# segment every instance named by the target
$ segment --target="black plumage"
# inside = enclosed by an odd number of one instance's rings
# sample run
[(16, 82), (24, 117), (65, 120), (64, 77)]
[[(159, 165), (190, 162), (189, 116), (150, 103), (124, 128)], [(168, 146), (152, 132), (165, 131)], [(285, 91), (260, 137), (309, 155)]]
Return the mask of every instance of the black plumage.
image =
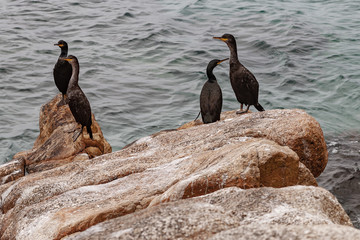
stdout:
[(215, 75), (213, 74), (213, 70), (217, 65), (229, 58), (221, 60), (215, 59), (209, 62), (207, 68), (206, 72), (207, 74), (208, 80), (203, 86), (200, 96), (200, 108), (202, 119), (205, 124), (214, 122), (220, 120), (220, 116), (222, 107), (222, 92), (220, 87), (217, 82)]
[[(248, 112), (250, 106), (253, 105), (259, 111), (265, 111), (263, 107), (259, 104), (258, 100), (259, 86), (258, 82), (255, 77), (246, 67), (242, 65), (238, 59), (236, 41), (233, 35), (229, 34), (225, 34), (220, 37), (212, 37), (215, 39), (219, 39), (225, 42), (229, 48), (230, 52), (230, 79), (232, 87), (235, 93), (236, 97), (238, 101), (241, 105), (240, 110), (235, 113), (239, 114)], [(247, 109), (243, 112), (243, 104), (247, 105)]]
[(84, 125), (86, 127), (91, 139), (93, 138), (91, 127), (92, 123), (91, 115), (91, 108), (89, 102), (87, 98), (78, 84), (79, 72), (79, 68), (80, 68), (78, 60), (75, 56), (69, 55), (68, 57), (63, 59), (70, 63), (72, 68), (72, 75), (68, 87), (66, 94), (68, 99), (68, 104), (71, 111), (76, 121), (82, 125), (80, 133), (75, 137), (74, 142), (79, 137), (83, 130)]
[(60, 40), (57, 44), (53, 44), (56, 46), (60, 46), (61, 51), (60, 55), (54, 67), (53, 72), (53, 73), (55, 84), (59, 90), (62, 94), (63, 98), (62, 99), (62, 104), (65, 104), (65, 96), (67, 89), (72, 73), (72, 68), (69, 62), (65, 61), (64, 58), (66, 58), (68, 53), (68, 46), (66, 42), (62, 40)]

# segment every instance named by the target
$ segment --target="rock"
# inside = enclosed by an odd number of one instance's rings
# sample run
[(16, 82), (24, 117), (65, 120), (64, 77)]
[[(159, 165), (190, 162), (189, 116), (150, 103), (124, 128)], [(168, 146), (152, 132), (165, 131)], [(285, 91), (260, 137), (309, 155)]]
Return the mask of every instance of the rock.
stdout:
[[(259, 112), (248, 114), (236, 115), (235, 111), (223, 112), (221, 115), (221, 120), (227, 122), (233, 122), (232, 133), (227, 133), (229, 137), (231, 136), (265, 138), (274, 141), (280, 145), (289, 147), (297, 153), (300, 158), (300, 160), (312, 173), (314, 177), (318, 177), (327, 165), (328, 155), (327, 149), (322, 130), (318, 122), (304, 111), (302, 110), (296, 109), (294, 110), (270, 110), (263, 112)], [(177, 129), (184, 129), (199, 125), (202, 125), (201, 120), (197, 120), (185, 124)]]
[(349, 218), (333, 195), (324, 189), (317, 187), (296, 186), (277, 189), (273, 188), (262, 188), (243, 190), (235, 187), (223, 189), (204, 196), (158, 205), (101, 223), (82, 232), (76, 233), (64, 238), (68, 240), (83, 239), (206, 239), (331, 239), (359, 239), (360, 231), (353, 228)]
[[(194, 161), (199, 162), (197, 168), (199, 168), (195, 174), (186, 173), (187, 177), (178, 181), (162, 194), (157, 196), (151, 201), (150, 205), (152, 205), (167, 201), (203, 195), (217, 190), (224, 187), (237, 186), (245, 189), (264, 186), (279, 187), (289, 186), (298, 184), (299, 178), (299, 160), (297, 155), (287, 147), (281, 147), (273, 142), (267, 140), (251, 139), (243, 139), (244, 143), (234, 145), (230, 144), (209, 152), (202, 154), (197, 158), (193, 157), (190, 164), (194, 167)], [(309, 183), (304, 181), (304, 185), (309, 185), (316, 182), (310, 172), (306, 177), (313, 179)], [(207, 168), (201, 168), (202, 163)]]
[[(0, 236), (4, 239), (12, 238), (23, 239), (59, 239), (70, 234), (85, 230), (94, 225), (144, 209), (156, 207), (165, 202), (175, 202), (181, 199), (192, 198), (217, 191), (224, 188), (237, 187), (245, 189), (264, 187), (284, 187), (298, 184), (317, 185), (310, 171), (299, 160), (299, 155), (284, 144), (280, 145), (273, 140), (266, 139), (267, 134), (284, 131), (277, 128), (285, 125), (281, 120), (288, 122), (287, 117), (293, 117), (293, 121), (303, 119), (299, 128), (304, 129), (316, 126), (304, 111), (296, 110), (276, 110), (269, 113), (264, 112), (237, 116), (227, 120), (177, 131), (173, 130), (163, 131), (136, 141), (120, 151), (88, 159), (84, 153), (58, 167), (34, 173), (0, 186), (1, 206), (0, 218), (1, 222)], [(255, 134), (250, 122), (260, 126), (267, 125), (267, 129), (262, 128)], [(312, 151), (308, 151), (308, 162), (313, 156)], [(283, 136), (283, 139), (301, 140)], [(257, 115), (257, 119), (248, 115)], [(263, 198), (260, 193), (256, 198)], [(298, 138), (304, 136), (297, 133)], [(302, 192), (296, 192), (300, 197)]]
[(310, 171), (304, 164), (300, 162), (299, 165), (298, 180), (297, 185), (303, 185), (314, 186), (318, 186), (318, 184), (314, 177), (313, 176)]
[(90, 158), (111, 152), (111, 147), (105, 139), (99, 126), (93, 114), (92, 117), (92, 128), (94, 140), (91, 140), (84, 127), (84, 132), (74, 143), (72, 138), (75, 131), (79, 131), (81, 125), (77, 123), (72, 115), (68, 105), (57, 106), (63, 97), (59, 94), (48, 103), (42, 106), (40, 112), (40, 117), (39, 121), (40, 133), (34, 144), (33, 150), (22, 152), (15, 155), (14, 159), (20, 158), (20, 157), (25, 159), (26, 169), (30, 173), (47, 170), (70, 162), (79, 154), (87, 153)]
[[(151, 205), (155, 205), (165, 201), (173, 201), (183, 198), (188, 198), (212, 192), (222, 188), (234, 186), (245, 188), (268, 186), (284, 186), (297, 184), (299, 176), (299, 163), (298, 156), (287, 147), (280, 146), (273, 142), (265, 139), (244, 138), (229, 140), (223, 143), (213, 142), (208, 138), (203, 140), (211, 144), (204, 146), (204, 142), (197, 143), (183, 138), (192, 131), (171, 132), (141, 139), (124, 150), (89, 160), (75, 161), (51, 170), (31, 174), (19, 180), (13, 185), (1, 193), (2, 199), (2, 210), (5, 216), (2, 224), (4, 236), (19, 236), (20, 240), (24, 236), (34, 239), (40, 239), (59, 238), (68, 234), (86, 229), (90, 226), (107, 219), (128, 214)], [(178, 142), (183, 139), (178, 145), (164, 145), (171, 140)], [(277, 181), (272, 181), (269, 177), (271, 173)]]
[(0, 165), (0, 185), (17, 179), (23, 176), (24, 176), (25, 172), (24, 170), (25, 168), (25, 163), (23, 158), (19, 158), (15, 160), (14, 160), (2, 165)]
[(324, 224), (318, 225), (285, 225), (261, 224), (263, 225), (255, 224), (251, 224), (242, 226), (218, 233), (207, 239), (216, 240), (224, 239), (231, 240), (236, 240), (240, 239), (247, 240), (266, 240), (270, 239), (297, 240), (317, 240), (321, 239), (332, 240), (349, 240), (360, 239), (360, 231), (351, 227), (347, 226), (335, 225), (331, 224), (325, 225)]

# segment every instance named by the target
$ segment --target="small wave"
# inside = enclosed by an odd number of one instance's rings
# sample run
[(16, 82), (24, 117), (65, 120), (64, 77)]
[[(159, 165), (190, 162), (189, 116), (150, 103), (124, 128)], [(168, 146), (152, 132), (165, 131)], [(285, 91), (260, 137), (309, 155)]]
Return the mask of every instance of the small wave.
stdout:
[(129, 18), (135, 18), (135, 14), (134, 14), (130, 12), (125, 12), (123, 15), (119, 16), (116, 17), (116, 20), (125, 20)]
[(258, 40), (253, 43), (251, 44), (255, 47), (261, 49), (269, 49), (274, 47), (268, 43), (264, 40)]

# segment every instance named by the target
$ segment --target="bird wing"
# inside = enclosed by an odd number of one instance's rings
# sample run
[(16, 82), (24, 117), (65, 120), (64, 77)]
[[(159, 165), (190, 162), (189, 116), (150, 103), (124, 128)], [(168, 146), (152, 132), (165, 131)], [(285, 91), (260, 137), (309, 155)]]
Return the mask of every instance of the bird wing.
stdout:
[(220, 87), (216, 82), (214, 83), (206, 82), (203, 87), (200, 96), (200, 106), (201, 112), (203, 119), (205, 118), (212, 122), (219, 120), (222, 107), (222, 92)]
[(250, 71), (246, 69), (246, 74), (244, 74), (244, 81), (247, 89), (250, 94), (251, 92), (251, 98), (254, 104), (255, 104), (258, 102), (258, 98), (259, 86), (258, 82), (255, 77)]
[(222, 92), (220, 87), (217, 83), (216, 86), (214, 89), (214, 94), (211, 96), (210, 101), (212, 104), (210, 108), (210, 112), (214, 118), (215, 121), (220, 120), (219, 117), (221, 113), (222, 107)]
[(76, 88), (78, 89), (71, 91), (71, 96), (67, 96), (69, 97), (69, 106), (72, 113), (76, 121), (80, 123), (84, 126), (91, 125), (91, 110), (90, 103), (81, 89), (82, 88)]

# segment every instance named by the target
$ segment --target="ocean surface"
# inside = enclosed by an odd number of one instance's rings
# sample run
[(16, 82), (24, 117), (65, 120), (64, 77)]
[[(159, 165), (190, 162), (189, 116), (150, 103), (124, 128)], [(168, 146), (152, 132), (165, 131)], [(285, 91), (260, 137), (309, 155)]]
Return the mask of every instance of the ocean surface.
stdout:
[[(62, 39), (68, 42), (70, 54), (77, 56), (81, 66), (79, 83), (89, 100), (94, 114), (102, 129), (104, 135), (115, 152), (134, 140), (161, 130), (175, 128), (194, 119), (199, 111), (199, 94), (206, 79), (205, 70), (209, 60), (229, 57), (229, 51), (226, 44), (211, 37), (229, 33), (236, 36), (240, 61), (256, 75), (260, 85), (259, 101), (265, 109), (299, 108), (305, 110), (319, 121), (323, 129), (329, 150), (329, 162), (325, 171), (318, 179), (320, 185), (333, 193), (343, 205), (356, 227), (360, 228), (360, 172), (359, 168), (360, 150), (360, 5), (358, 1), (340, 0), (265, 1), (165, 0), (150, 1), (126, 0), (120, 1), (110, 0), (54, 1), (0, 0), (0, 159), (0, 164), (10, 161), (15, 153), (30, 149), (39, 133), (38, 121), (40, 107), (59, 93), (53, 81), (52, 70), (61, 50), (53, 44)], [(228, 63), (224, 63), (213, 70), (223, 91), (223, 111), (239, 108), (228, 78)]]

